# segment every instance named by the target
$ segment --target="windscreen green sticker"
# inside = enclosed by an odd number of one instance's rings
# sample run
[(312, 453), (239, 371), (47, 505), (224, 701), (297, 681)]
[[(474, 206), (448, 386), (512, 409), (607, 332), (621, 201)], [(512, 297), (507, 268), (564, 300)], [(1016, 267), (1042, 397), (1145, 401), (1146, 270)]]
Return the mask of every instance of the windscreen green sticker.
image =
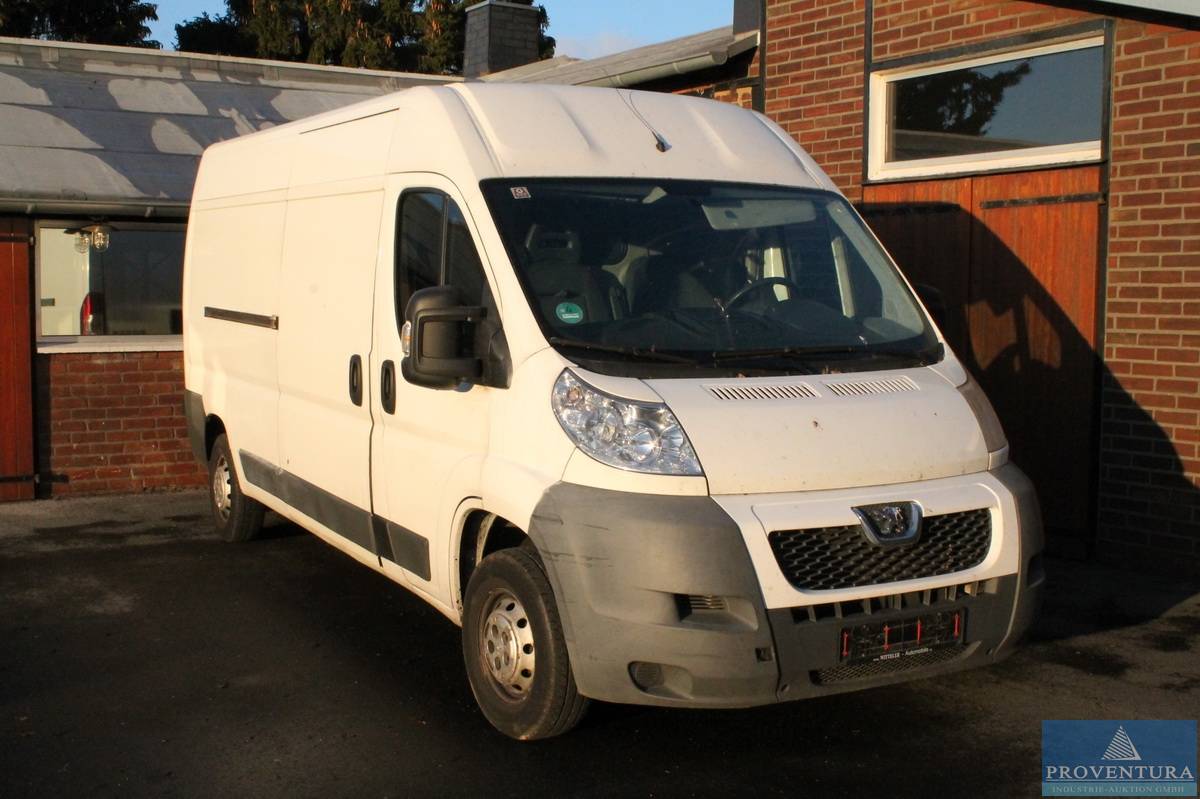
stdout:
[(569, 302), (563, 302), (558, 304), (555, 310), (556, 315), (559, 320), (567, 324), (577, 324), (583, 321), (584, 317), (584, 312), (581, 306), (575, 303)]

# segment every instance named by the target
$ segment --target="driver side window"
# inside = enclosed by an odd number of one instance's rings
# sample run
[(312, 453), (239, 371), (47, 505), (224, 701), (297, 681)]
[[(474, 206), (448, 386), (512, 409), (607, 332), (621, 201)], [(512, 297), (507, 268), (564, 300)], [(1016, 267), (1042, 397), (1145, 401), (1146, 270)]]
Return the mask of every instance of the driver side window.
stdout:
[(478, 253), (464, 215), (456, 202), (445, 194), (434, 190), (416, 190), (403, 193), (398, 210), (395, 274), (397, 325), (402, 327), (406, 307), (413, 294), (421, 289), (442, 285), (452, 285), (458, 292), (460, 301), (465, 305), (494, 306)]

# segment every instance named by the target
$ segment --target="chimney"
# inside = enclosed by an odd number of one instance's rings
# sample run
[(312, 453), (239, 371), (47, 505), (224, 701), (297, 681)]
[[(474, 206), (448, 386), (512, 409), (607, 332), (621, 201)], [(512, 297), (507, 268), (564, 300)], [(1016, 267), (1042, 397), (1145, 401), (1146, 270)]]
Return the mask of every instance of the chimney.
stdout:
[(759, 32), (762, 19), (762, 0), (734, 0), (733, 21), (733, 31), (735, 36), (749, 32)]
[(467, 8), (463, 72), (465, 77), (474, 78), (537, 61), (539, 56), (539, 37), (538, 10), (532, 6), (498, 0), (484, 0)]

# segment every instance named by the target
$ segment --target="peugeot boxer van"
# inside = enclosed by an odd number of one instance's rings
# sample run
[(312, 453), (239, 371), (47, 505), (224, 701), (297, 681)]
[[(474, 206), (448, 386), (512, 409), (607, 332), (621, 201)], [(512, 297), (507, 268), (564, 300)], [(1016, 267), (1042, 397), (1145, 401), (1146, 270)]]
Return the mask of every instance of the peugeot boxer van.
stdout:
[(418, 595), (462, 628), (466, 673), (483, 714), (499, 731), (523, 740), (554, 736), (575, 726), (591, 700), (695, 708), (744, 707), (844, 692), (990, 664), (1007, 654), (1032, 621), (1043, 581), (1041, 525), (1033, 488), (1013, 464), (997, 417), (902, 275), (836, 186), (791, 138), (761, 114), (702, 99), (623, 90), (470, 83), (405, 91), (213, 146), (202, 156), (188, 228), (184, 286), (186, 408), (194, 451), (209, 467), (215, 527), (230, 541), (254, 538), (269, 508)]

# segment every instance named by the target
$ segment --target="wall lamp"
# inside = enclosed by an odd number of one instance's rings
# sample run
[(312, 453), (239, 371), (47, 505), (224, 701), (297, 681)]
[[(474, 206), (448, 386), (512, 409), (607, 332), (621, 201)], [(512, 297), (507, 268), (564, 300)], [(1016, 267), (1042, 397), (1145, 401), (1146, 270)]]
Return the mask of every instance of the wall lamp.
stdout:
[(76, 235), (75, 250), (81, 253), (86, 253), (90, 248), (98, 252), (104, 252), (109, 248), (112, 230), (111, 226), (104, 224), (94, 224), (85, 226), (74, 231)]

